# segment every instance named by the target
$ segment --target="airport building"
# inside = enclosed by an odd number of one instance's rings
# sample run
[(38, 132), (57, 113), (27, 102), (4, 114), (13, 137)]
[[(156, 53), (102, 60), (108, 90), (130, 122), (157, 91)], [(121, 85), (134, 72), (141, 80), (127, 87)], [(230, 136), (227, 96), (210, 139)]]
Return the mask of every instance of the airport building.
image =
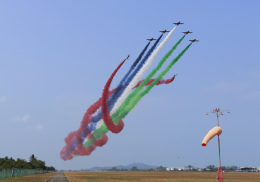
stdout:
[(260, 167), (239, 167), (241, 168), (237, 169), (237, 172), (260, 172)]

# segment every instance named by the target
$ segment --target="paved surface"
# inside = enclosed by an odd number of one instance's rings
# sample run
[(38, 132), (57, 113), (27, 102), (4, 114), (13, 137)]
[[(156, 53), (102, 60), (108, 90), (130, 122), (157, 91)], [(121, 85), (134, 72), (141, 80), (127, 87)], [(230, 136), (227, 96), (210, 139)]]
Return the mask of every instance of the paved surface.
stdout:
[(50, 179), (46, 182), (69, 182), (65, 176), (62, 172), (60, 172), (58, 173)]

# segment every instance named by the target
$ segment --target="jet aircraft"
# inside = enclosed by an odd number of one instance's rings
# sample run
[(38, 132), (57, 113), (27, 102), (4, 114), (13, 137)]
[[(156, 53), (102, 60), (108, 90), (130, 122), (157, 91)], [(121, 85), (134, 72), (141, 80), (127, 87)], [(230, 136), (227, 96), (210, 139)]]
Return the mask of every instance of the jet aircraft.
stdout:
[(126, 59), (128, 59), (130, 56), (130, 54), (129, 54)]
[(200, 40), (194, 39), (192, 40), (188, 40), (191, 41), (193, 43), (194, 42), (198, 42)]
[(159, 32), (164, 33), (169, 32), (171, 31), (167, 31), (166, 29), (162, 31)]
[(152, 41), (157, 39), (150, 38), (152, 39), (146, 39), (151, 42)]
[(176, 23), (172, 23), (174, 24), (178, 26), (178, 25), (183, 24), (185, 23), (181, 23), (180, 21)]
[(189, 31), (188, 31), (186, 32), (181, 32), (184, 33), (186, 35), (190, 33), (194, 33)]

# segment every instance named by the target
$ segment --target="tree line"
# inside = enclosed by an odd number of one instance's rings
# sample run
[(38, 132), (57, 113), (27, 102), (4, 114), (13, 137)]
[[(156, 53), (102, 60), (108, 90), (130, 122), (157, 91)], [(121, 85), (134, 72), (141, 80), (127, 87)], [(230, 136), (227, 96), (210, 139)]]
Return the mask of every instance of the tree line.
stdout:
[(28, 162), (24, 159), (17, 158), (17, 160), (14, 160), (12, 157), (10, 158), (6, 156), (5, 158), (0, 158), (0, 169), (31, 169), (44, 170), (48, 170), (55, 171), (55, 168), (53, 166), (49, 166), (51, 167), (45, 165), (45, 161), (39, 160), (32, 154), (29, 159), (29, 162)]

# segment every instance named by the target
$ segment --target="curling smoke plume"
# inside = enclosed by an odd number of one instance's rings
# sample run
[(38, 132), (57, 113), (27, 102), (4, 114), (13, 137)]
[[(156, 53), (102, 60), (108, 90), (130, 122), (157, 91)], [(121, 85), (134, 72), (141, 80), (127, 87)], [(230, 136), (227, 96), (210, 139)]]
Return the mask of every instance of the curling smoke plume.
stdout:
[[(162, 80), (163, 77), (188, 49), (191, 44), (186, 47), (167, 67), (156, 79), (151, 79), (170, 55), (165, 55), (163, 59), (167, 57), (165, 60), (161, 60), (155, 69), (143, 80), (139, 81), (142, 76), (149, 67), (159, 52), (168, 40), (176, 28), (174, 27), (154, 52), (154, 50), (162, 36), (162, 34), (142, 60), (141, 59), (148, 47), (150, 43), (147, 44), (136, 60), (132, 65), (117, 87), (110, 92), (109, 89), (111, 83), (116, 73), (125, 61), (125, 60), (117, 67), (105, 85), (102, 97), (95, 103), (89, 107), (82, 120), (80, 127), (77, 131), (71, 132), (65, 139), (66, 146), (61, 150), (60, 155), (63, 160), (71, 160), (73, 157), (89, 155), (98, 147), (100, 147), (106, 144), (108, 140), (106, 133), (110, 130), (114, 133), (119, 133), (123, 128), (124, 124), (122, 120), (135, 106), (141, 99), (147, 93), (156, 85), (171, 83), (175, 77), (166, 80)], [(183, 36), (167, 54), (171, 54), (176, 47), (178, 46), (185, 36)], [(101, 111), (97, 112), (101, 106)], [(133, 88), (133, 91), (130, 95), (130, 93)], [(143, 92), (143, 88), (145, 88)]]

